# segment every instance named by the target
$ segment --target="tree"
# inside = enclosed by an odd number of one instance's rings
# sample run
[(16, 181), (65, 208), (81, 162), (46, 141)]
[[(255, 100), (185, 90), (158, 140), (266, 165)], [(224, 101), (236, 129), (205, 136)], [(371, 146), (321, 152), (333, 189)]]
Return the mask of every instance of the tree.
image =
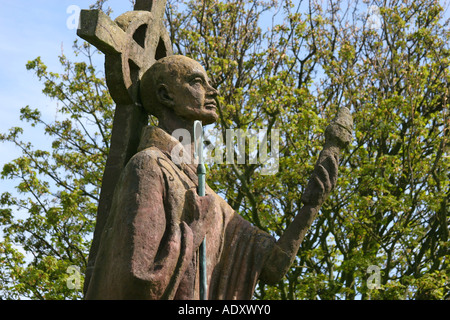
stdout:
[[(352, 109), (355, 123), (354, 141), (342, 157), (337, 188), (326, 202), (301, 246), (296, 261), (284, 279), (274, 288), (260, 282), (254, 296), (259, 299), (438, 299), (449, 297), (449, 249), (448, 245), (450, 184), (449, 133), (449, 41), (448, 22), (443, 19), (444, 5), (433, 0), (350, 3), (332, 0), (323, 6), (313, 2), (239, 0), (223, 2), (215, 0), (177, 2), (169, 0), (166, 9), (167, 25), (176, 52), (201, 61), (221, 94), (218, 129), (226, 141), (226, 129), (280, 131), (278, 167), (276, 175), (261, 175), (262, 164), (251, 162), (247, 144), (244, 163), (214, 163), (208, 169), (208, 183), (240, 214), (262, 229), (278, 237), (301, 207), (301, 195), (323, 144), (323, 131), (341, 106)], [(92, 233), (101, 178), (109, 144), (113, 107), (103, 79), (98, 77), (90, 59), (93, 53), (88, 45), (83, 45), (75, 50), (86, 55), (85, 62), (72, 63), (61, 57), (65, 74), (49, 73), (39, 57), (27, 65), (44, 83), (44, 93), (63, 104), (58, 113), (64, 119), (49, 123), (43, 121), (38, 110), (26, 107), (21, 110), (21, 119), (42, 127), (53, 140), (51, 151), (35, 150), (30, 143), (20, 141), (21, 128), (17, 127), (2, 135), (2, 140), (16, 143), (24, 155), (4, 166), (1, 177), (16, 179), (19, 196), (6, 193), (1, 196), (1, 222), (4, 238), (1, 244), (0, 295), (6, 298), (77, 298), (81, 293), (67, 288), (68, 266), (79, 266), (83, 275)], [(14, 246), (19, 245), (33, 257), (28, 263)], [(25, 213), (26, 219), (16, 220), (18, 209)]]
[[(69, 62), (64, 55), (60, 55), (60, 62), (64, 69), (64, 73), (60, 74), (49, 72), (39, 57), (27, 63), (27, 69), (33, 70), (44, 85), (43, 93), (61, 103), (61, 107), (57, 111), (59, 119), (50, 123), (44, 121), (38, 109), (33, 109), (27, 106), (20, 110), (20, 118), (34, 126), (40, 126), (46, 135), (52, 138), (51, 150), (40, 150), (33, 147), (32, 143), (21, 141), (20, 136), (24, 129), (16, 126), (0, 136), (1, 140), (14, 143), (22, 152), (22, 156), (4, 166), (1, 175), (3, 179), (13, 179), (18, 182), (16, 189), (17, 197), (8, 191), (1, 195), (1, 223), (3, 227), (4, 238), (0, 246), (1, 272), (0, 292), (3, 298), (59, 299), (81, 297), (81, 291), (70, 290), (66, 282), (77, 281), (73, 266), (81, 269), (85, 268), (93, 230), (100, 186), (106, 157), (108, 152), (113, 112), (113, 104), (103, 78), (97, 76), (91, 61), (93, 53), (89, 46), (80, 47), (75, 45), (76, 53), (84, 53), (88, 62)], [(17, 247), (18, 244), (31, 257), (27, 259)], [(19, 211), (24, 218), (17, 219)]]
[[(261, 228), (278, 237), (300, 208), (301, 195), (323, 143), (323, 130), (339, 108), (345, 106), (352, 109), (355, 122), (355, 140), (347, 154), (342, 158), (340, 178), (337, 189), (324, 206), (300, 249), (297, 261), (283, 281), (275, 289), (260, 284), (256, 294), (257, 298), (308, 299), (401, 298), (438, 299), (448, 295), (448, 222), (449, 176), (448, 141), (449, 128), (448, 89), (449, 73), (448, 22), (442, 20), (443, 6), (435, 1), (397, 1), (349, 4), (339, 1), (329, 1), (325, 7), (314, 2), (295, 4), (289, 0), (276, 7), (275, 1), (238, 1), (222, 3), (215, 1), (188, 1), (186, 10), (177, 14), (173, 3), (168, 13), (173, 43), (178, 51), (202, 62), (221, 93), (220, 128), (248, 129), (277, 128), (281, 134), (280, 143), (279, 173), (266, 177), (259, 173), (260, 166), (247, 162), (241, 165), (215, 165), (210, 170), (211, 184), (242, 215)], [(380, 268), (380, 288), (370, 290), (366, 283), (372, 275), (366, 271), (371, 265)], [(261, 29), (261, 16), (275, 6), (282, 17), (274, 17), (266, 32)], [(374, 28), (373, 18), (379, 18), (378, 30)]]

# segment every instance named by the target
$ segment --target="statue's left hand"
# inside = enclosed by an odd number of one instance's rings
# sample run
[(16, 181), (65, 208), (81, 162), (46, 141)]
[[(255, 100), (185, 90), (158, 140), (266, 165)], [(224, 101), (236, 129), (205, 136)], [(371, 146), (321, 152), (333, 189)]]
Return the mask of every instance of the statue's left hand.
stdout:
[(317, 204), (322, 203), (328, 195), (334, 188), (336, 184), (338, 175), (338, 164), (339, 160), (337, 155), (333, 154), (329, 154), (324, 160), (317, 164), (311, 177), (306, 190), (302, 197), (303, 203), (313, 205)]
[(348, 108), (344, 107), (339, 110), (336, 117), (326, 129), (325, 134), (326, 142), (317, 162), (314, 170), (302, 197), (302, 202), (306, 205), (321, 205), (325, 200), (336, 185), (338, 173), (339, 156), (340, 150), (346, 148), (351, 141), (352, 137), (353, 123), (352, 117)]

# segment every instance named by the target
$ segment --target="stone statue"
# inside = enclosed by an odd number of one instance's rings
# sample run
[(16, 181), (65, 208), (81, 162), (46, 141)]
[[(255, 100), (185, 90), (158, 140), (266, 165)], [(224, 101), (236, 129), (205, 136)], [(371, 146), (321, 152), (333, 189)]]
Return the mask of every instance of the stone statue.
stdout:
[(116, 183), (108, 212), (96, 234), (92, 252), (94, 256), (85, 285), (85, 299), (199, 299), (199, 246), (206, 235), (207, 299), (251, 299), (258, 279), (270, 284), (275, 284), (284, 276), (295, 258), (301, 242), (324, 201), (336, 184), (338, 169), (339, 152), (351, 139), (352, 120), (348, 110), (343, 107), (326, 131), (326, 142), (302, 199), (304, 205), (282, 236), (278, 240), (254, 226), (240, 216), (219, 196), (206, 185), (206, 196), (199, 197), (196, 191), (197, 183), (196, 166), (188, 163), (176, 164), (171, 157), (171, 151), (181, 143), (170, 134), (176, 129), (185, 129), (192, 133), (194, 121), (199, 119), (204, 124), (211, 124), (217, 120), (216, 105), (217, 90), (211, 86), (205, 70), (198, 62), (183, 56), (167, 55), (154, 61), (139, 77), (139, 91), (134, 88), (131, 92), (139, 92), (139, 101), (146, 112), (157, 117), (159, 121), (158, 127), (147, 126), (142, 130), (137, 151), (125, 164)]

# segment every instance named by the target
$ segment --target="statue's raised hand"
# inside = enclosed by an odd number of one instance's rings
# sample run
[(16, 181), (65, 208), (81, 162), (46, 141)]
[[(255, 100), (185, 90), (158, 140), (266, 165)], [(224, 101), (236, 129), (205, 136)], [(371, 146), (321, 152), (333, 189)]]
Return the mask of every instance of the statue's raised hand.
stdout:
[(306, 205), (321, 205), (335, 186), (337, 181), (340, 150), (344, 148), (350, 143), (352, 136), (353, 121), (349, 110), (345, 107), (341, 108), (333, 122), (326, 128), (325, 135), (326, 141), (307, 186), (302, 196), (302, 202)]

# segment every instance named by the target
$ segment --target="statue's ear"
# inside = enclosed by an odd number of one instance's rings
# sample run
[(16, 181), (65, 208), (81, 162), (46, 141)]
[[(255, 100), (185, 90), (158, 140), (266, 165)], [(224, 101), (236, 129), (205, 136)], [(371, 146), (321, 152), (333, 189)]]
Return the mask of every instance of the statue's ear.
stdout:
[(166, 106), (173, 107), (174, 102), (172, 94), (170, 93), (168, 88), (165, 84), (161, 84), (158, 88), (156, 93), (158, 101), (162, 104)]

